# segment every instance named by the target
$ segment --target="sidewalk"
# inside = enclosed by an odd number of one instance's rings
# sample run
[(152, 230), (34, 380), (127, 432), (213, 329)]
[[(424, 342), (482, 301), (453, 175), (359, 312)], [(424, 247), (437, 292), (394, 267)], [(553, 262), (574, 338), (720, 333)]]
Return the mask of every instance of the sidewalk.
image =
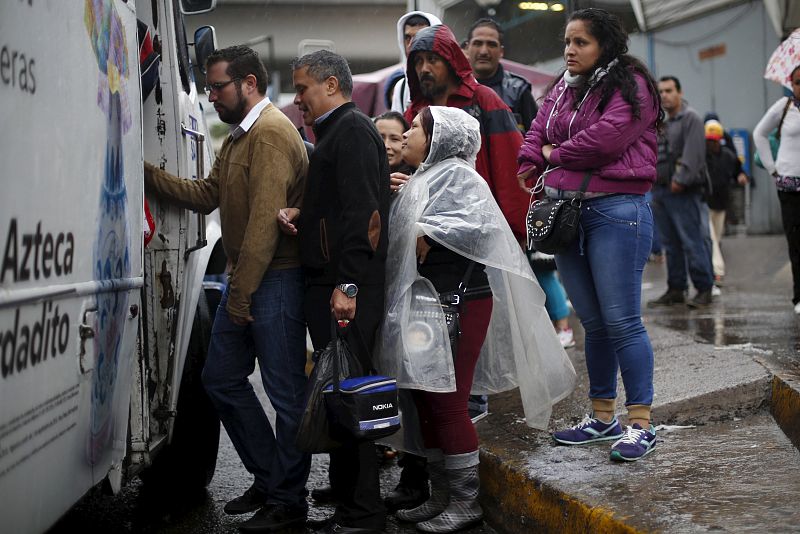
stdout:
[[(800, 323), (791, 309), (791, 278), (783, 236), (724, 238), (723, 248), (729, 268), (722, 294), (708, 311), (690, 311), (684, 307), (655, 310), (643, 308), (644, 318), (655, 352), (653, 423), (668, 426), (659, 432), (657, 450), (638, 463), (618, 465), (608, 461), (610, 443), (578, 447), (554, 446), (548, 434), (525, 427), (516, 391), (490, 398), (491, 416), (478, 423), (481, 442), (482, 498), (490, 523), (502, 532), (702, 532), (713, 530), (728, 532), (800, 532), (800, 379), (797, 348), (800, 344)], [(581, 344), (569, 352), (580, 378), (575, 392), (555, 407), (550, 430), (575, 424), (588, 410), (587, 396), (588, 384)], [(665, 290), (663, 265), (647, 266), (642, 300), (654, 299)], [(620, 390), (617, 412), (624, 414), (624, 393)]]

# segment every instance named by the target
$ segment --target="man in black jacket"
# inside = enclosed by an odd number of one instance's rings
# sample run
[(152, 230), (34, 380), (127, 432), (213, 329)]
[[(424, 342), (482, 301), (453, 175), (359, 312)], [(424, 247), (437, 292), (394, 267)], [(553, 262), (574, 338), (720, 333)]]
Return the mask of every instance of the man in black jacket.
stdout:
[[(306, 280), (305, 313), (314, 349), (323, 349), (330, 340), (332, 319), (353, 321), (347, 328), (348, 344), (365, 367), (371, 367), (371, 354), (377, 330), (383, 316), (385, 264), (388, 243), (387, 226), (390, 198), (389, 167), (383, 142), (371, 120), (358, 111), (350, 99), (353, 85), (350, 70), (344, 58), (328, 51), (317, 51), (295, 60), (292, 65), (296, 104), (302, 113), (305, 125), (313, 128), (316, 138), (316, 146), (311, 156), (302, 209), (288, 208), (279, 211), (279, 222), (286, 233), (299, 235), (301, 262), (305, 268)], [(384, 531), (385, 511), (380, 494), (375, 448), (372, 442), (348, 443), (330, 454), (330, 481), (339, 502), (334, 517), (317, 531), (326, 533), (378, 533)]]
[(523, 77), (505, 70), (500, 61), (504, 55), (503, 37), (504, 33), (498, 23), (490, 18), (482, 18), (473, 23), (469, 31), (465, 51), (476, 78), (478, 82), (493, 89), (511, 110), (523, 135), (527, 132), (538, 111), (538, 107), (531, 92), (531, 83)]

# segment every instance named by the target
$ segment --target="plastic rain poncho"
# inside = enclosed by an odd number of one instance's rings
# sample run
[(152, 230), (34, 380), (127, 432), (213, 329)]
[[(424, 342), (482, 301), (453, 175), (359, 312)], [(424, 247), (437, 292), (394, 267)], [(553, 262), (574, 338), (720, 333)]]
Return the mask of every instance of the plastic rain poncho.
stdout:
[(431, 107), (434, 125), (429, 155), (393, 201), (389, 222), (390, 234), (386, 278), (386, 311), (379, 347), (379, 363), (382, 373), (397, 377), (399, 387), (434, 392), (453, 392), (456, 386), (453, 361), (444, 318), (434, 286), (417, 272), (416, 238), (425, 235), (462, 256), (485, 265), (494, 300), (489, 329), (478, 362), (472, 392), (476, 394), (498, 393), (519, 386), (527, 425), (545, 430), (554, 404), (569, 394), (575, 384), (575, 372), (557, 336), (544, 307), (545, 297), (532, 272), (525, 256), (486, 183), (474, 169), (475, 158), (480, 148), (479, 122), (458, 108)]

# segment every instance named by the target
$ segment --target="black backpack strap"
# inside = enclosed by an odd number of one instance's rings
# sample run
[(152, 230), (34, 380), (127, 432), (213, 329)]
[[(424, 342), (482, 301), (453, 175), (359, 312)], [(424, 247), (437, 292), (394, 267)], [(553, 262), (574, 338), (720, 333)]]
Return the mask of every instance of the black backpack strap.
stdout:
[(792, 102), (792, 97), (787, 97), (787, 101), (782, 114), (776, 133), (776, 137), (779, 141), (781, 138), (781, 134), (782, 128), (784, 121)]

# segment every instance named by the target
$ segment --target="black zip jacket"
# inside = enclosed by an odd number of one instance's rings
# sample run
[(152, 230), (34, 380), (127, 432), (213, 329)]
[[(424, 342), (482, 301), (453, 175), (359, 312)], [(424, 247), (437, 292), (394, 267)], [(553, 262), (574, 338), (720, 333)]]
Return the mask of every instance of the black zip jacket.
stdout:
[(306, 269), (307, 283), (313, 285), (331, 285), (343, 283), (362, 285), (384, 284), (385, 264), (388, 242), (388, 216), (390, 200), (389, 168), (384, 145), (372, 121), (356, 109), (355, 103), (349, 102), (338, 108), (320, 124), (314, 126), (317, 142), (310, 158), (306, 188), (298, 226), (301, 261)]

